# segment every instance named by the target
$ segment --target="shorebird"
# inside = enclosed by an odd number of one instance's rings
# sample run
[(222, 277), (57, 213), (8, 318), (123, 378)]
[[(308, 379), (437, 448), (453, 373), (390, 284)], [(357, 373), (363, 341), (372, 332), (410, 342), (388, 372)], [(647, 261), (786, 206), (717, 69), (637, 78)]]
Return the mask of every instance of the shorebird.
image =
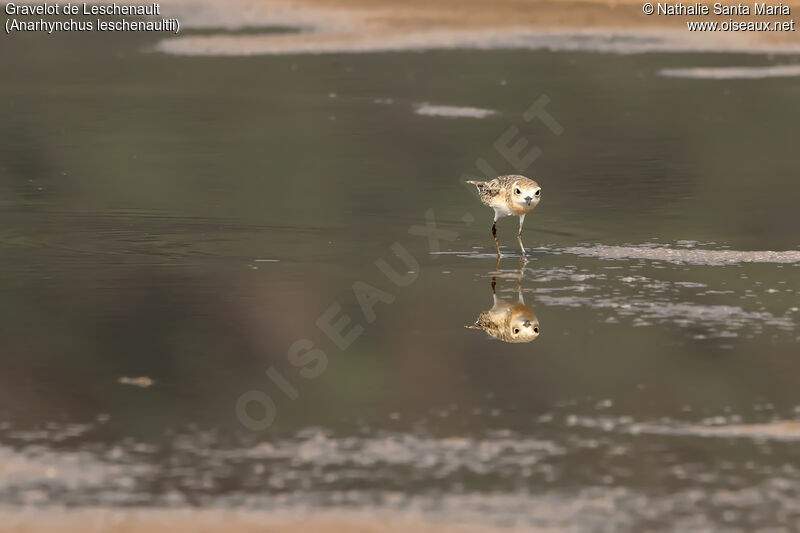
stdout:
[(519, 223), (518, 240), (523, 256), (526, 252), (521, 237), (525, 216), (536, 207), (541, 197), (541, 188), (535, 181), (520, 175), (504, 175), (489, 181), (468, 181), (466, 182), (477, 186), (480, 200), (483, 204), (493, 209), (495, 214), (492, 226), (492, 232), (498, 256), (501, 255), (497, 236), (496, 225), (498, 218), (508, 216), (519, 216)]
[(540, 330), (540, 324), (538, 318), (531, 308), (526, 305), (523, 298), (521, 287), (522, 269), (517, 284), (518, 297), (517, 301), (506, 301), (497, 297), (496, 290), (497, 266), (491, 283), (493, 298), (493, 305), (491, 309), (481, 312), (475, 322), (464, 327), (471, 329), (479, 329), (484, 331), (490, 336), (505, 342), (514, 343), (530, 342), (539, 336)]

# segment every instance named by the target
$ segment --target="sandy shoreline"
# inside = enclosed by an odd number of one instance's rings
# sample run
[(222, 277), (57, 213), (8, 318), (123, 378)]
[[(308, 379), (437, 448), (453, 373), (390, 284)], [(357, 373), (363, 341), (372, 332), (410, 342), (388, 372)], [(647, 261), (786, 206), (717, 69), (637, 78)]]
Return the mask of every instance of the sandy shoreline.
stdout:
[[(737, 21), (766, 20), (784, 22), (795, 15), (770, 17), (740, 16), (645, 16), (642, 11), (643, 0), (510, 0), (502, 2), (483, 2), (479, 0), (425, 2), (421, 0), (397, 3), (384, 0), (234, 0), (224, 7), (184, 0), (164, 0), (164, 10), (181, 19), (184, 27), (225, 30), (208, 35), (185, 35), (164, 40), (156, 46), (159, 51), (181, 55), (235, 55), (366, 52), (474, 48), (482, 49), (505, 48), (579, 50), (618, 53), (685, 51), (800, 54), (800, 32), (690, 32), (685, 24), (689, 20), (727, 21), (731, 18)], [(302, 28), (302, 32), (277, 34), (259, 33), (235, 34), (236, 28), (283, 26)], [(794, 12), (800, 10), (800, 0), (788, 2)]]
[(377, 513), (337, 512), (317, 512), (305, 515), (274, 514), (255, 511), (184, 509), (129, 509), (90, 508), (70, 510), (14, 510), (0, 511), (0, 521), (3, 525), (2, 530), (11, 533), (160, 533), (216, 533), (220, 532), (251, 533), (422, 533), (494, 533), (515, 531), (515, 528), (504, 529), (463, 524), (440, 523)]

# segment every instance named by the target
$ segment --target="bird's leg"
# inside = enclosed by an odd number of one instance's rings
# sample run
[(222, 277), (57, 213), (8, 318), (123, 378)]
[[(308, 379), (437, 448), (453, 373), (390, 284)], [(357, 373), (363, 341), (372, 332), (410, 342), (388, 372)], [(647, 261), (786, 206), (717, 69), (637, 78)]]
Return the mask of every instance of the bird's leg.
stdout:
[(498, 258), (501, 256), (498, 239), (497, 236), (496, 225), (497, 217), (495, 217), (492, 227), (492, 233), (496, 247)]
[(520, 216), (520, 221), (518, 235), (518, 240), (522, 253), (523, 257), (527, 255), (526, 252), (525, 248), (521, 239), (521, 234), (522, 232), (525, 216), (524, 214)]
[(492, 292), (493, 296), (493, 304), (497, 306), (496, 286), (497, 278), (499, 271), (500, 260), (500, 256), (498, 255), (491, 283)]

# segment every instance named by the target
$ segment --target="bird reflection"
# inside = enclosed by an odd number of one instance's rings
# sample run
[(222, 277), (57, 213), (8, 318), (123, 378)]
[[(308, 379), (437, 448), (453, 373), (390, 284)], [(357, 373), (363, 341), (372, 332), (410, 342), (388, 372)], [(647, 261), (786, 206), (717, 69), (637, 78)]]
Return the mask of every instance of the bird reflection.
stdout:
[(464, 326), (470, 329), (481, 329), (492, 337), (505, 342), (516, 343), (530, 342), (539, 336), (540, 330), (539, 320), (534, 312), (524, 302), (521, 287), (523, 268), (519, 270), (517, 289), (518, 295), (517, 301), (507, 301), (499, 298), (496, 293), (496, 285), (499, 263), (498, 261), (491, 283), (493, 298), (493, 305), (491, 309), (481, 312), (474, 324)]

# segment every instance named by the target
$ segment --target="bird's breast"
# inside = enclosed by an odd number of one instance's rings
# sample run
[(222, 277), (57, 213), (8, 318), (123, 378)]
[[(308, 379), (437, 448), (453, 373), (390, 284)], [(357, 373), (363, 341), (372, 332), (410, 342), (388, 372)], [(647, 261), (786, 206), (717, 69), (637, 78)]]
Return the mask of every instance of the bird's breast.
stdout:
[(492, 206), (494, 210), (496, 215), (498, 218), (503, 217), (510, 216), (512, 215), (512, 211), (508, 206), (504, 204), (499, 204), (501, 205), (496, 205)]
[(532, 211), (536, 207), (537, 203), (531, 203), (530, 205), (524, 204), (513, 204), (510, 209), (511, 213), (516, 216), (520, 216), (528, 213)]

